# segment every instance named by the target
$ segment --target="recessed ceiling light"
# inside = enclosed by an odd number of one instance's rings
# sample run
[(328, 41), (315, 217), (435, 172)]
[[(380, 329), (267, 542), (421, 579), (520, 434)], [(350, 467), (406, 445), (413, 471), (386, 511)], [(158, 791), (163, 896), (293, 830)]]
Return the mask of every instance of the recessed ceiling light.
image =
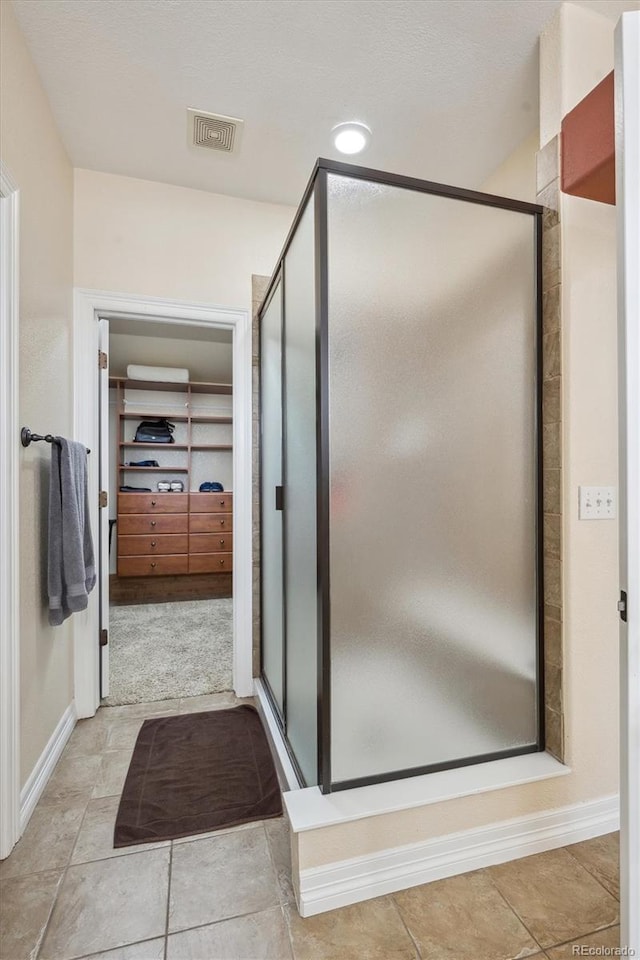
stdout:
[(332, 133), (333, 141), (336, 149), (345, 154), (353, 155), (360, 152), (368, 145), (372, 131), (365, 124), (357, 122), (347, 122), (340, 124), (333, 128)]

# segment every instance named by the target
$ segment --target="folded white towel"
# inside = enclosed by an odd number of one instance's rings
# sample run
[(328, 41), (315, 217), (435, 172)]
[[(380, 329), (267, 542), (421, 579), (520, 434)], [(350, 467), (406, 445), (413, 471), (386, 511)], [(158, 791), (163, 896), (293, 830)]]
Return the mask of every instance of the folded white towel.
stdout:
[(181, 368), (173, 368), (133, 364), (129, 364), (127, 368), (127, 378), (135, 380), (142, 380), (158, 382), (185, 383), (189, 381), (189, 370)]

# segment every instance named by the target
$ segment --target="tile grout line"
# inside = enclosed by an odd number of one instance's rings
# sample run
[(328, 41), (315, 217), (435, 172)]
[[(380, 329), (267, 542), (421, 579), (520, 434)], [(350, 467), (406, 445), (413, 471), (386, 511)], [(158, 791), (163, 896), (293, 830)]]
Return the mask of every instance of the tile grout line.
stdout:
[[(509, 902), (494, 882), (489, 874), (489, 879), (502, 898), (525, 928), (536, 944), (540, 946), (540, 950), (544, 952), (555, 948), (561, 946), (575, 942), (577, 938), (590, 936), (619, 925), (619, 919), (614, 923), (582, 933), (572, 937), (567, 940), (545, 946), (540, 945), (537, 939), (530, 930), (525, 922), (515, 909)], [(560, 850), (567, 850), (567, 847), (561, 847)], [(483, 868), (483, 872), (488, 872), (487, 868)], [(578, 863), (577, 858), (573, 858)]]
[(406, 932), (414, 946), (416, 953), (417, 960), (422, 960), (422, 955), (418, 943), (411, 932), (405, 920), (393, 893), (388, 895), (393, 905)]
[(167, 960), (168, 950), (168, 943), (170, 916), (171, 894), (171, 886), (173, 862), (173, 850), (174, 846), (173, 841), (171, 841), (169, 851), (168, 877), (167, 894), (167, 900), (165, 926), (164, 943), (164, 952), (163, 954), (164, 960)]
[(539, 948), (544, 954), (545, 948), (538, 940), (515, 908), (507, 899), (494, 881), (487, 868), (483, 868), (482, 872), (489, 880), (494, 889), (496, 890), (504, 902), (521, 924), (533, 941)]
[(295, 960), (296, 956), (296, 953), (294, 948), (294, 944), (288, 910), (285, 910), (283, 905), (281, 905), (280, 908), (282, 912), (285, 926), (287, 933), (289, 942), (290, 950), (291, 957)]
[[(146, 938), (142, 940), (133, 941), (120, 947), (110, 948), (108, 949), (117, 951), (126, 949), (131, 946), (137, 946), (141, 944), (149, 943), (160, 938), (158, 937), (152, 937), (150, 938)], [(95, 957), (100, 957), (104, 956), (104, 950), (99, 950), (90, 954), (84, 954), (80, 957), (73, 959), (76, 960), (91, 960)]]
[(84, 812), (79, 825), (75, 840), (68, 855), (66, 863), (62, 869), (56, 888), (49, 913), (40, 938), (36, 946), (34, 957), (36, 958), (40, 957), (42, 948), (44, 944), (59, 897), (63, 885), (67, 875), (68, 870), (71, 865), (71, 860), (87, 811), (89, 800), (86, 801)]
[[(170, 935), (182, 934), (194, 930), (198, 930), (235, 920), (245, 919), (254, 916), (258, 916), (263, 913), (278, 909), (284, 912), (283, 905), (278, 903), (266, 908), (233, 915), (215, 920), (209, 920), (203, 923), (191, 925), (187, 927), (174, 930), (171, 930)], [(150, 940), (155, 938), (146, 938)]]
[(577, 863), (592, 876), (606, 892), (611, 897), (619, 903), (620, 903), (620, 897), (612, 893), (604, 884), (596, 873), (595, 873), (572, 853), (571, 853), (570, 846), (563, 848), (569, 853), (573, 860)]
[(619, 926), (619, 922), (618, 922), (584, 933), (579, 934), (567, 940), (552, 944), (542, 949), (545, 951), (555, 950), (557, 948), (575, 943), (583, 938), (589, 937), (613, 928)]
[[(85, 820), (89, 803), (91, 799), (91, 792), (85, 803), (83, 815), (80, 821), (74, 842), (71, 846), (66, 863), (62, 869), (56, 888), (49, 913), (40, 938), (35, 950), (34, 957), (40, 957), (42, 948), (44, 944), (59, 897), (62, 888), (67, 875), (83, 824)], [(61, 801), (65, 809), (68, 809), (68, 801)], [(62, 755), (57, 762), (56, 767), (62, 758)], [(98, 775), (98, 771), (96, 771), (96, 782)], [(46, 804), (41, 808), (46, 810)], [(37, 809), (40, 802), (36, 806)]]

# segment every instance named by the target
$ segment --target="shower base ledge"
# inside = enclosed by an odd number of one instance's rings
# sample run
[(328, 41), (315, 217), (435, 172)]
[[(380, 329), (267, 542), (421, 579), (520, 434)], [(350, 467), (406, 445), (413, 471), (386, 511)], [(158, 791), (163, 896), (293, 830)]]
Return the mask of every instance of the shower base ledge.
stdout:
[(561, 763), (546, 752), (538, 752), (392, 781), (322, 795), (318, 787), (294, 789), (284, 793), (283, 797), (292, 831), (298, 833), (357, 820), (492, 791), (504, 789), (517, 785), (559, 777), (571, 773), (571, 768)]

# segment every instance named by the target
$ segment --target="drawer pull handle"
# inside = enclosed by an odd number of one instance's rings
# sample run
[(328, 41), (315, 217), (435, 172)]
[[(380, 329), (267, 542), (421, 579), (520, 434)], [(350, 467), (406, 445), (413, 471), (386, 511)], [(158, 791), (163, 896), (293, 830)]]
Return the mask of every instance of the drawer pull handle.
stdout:
[(151, 521), (150, 523), (151, 527), (155, 527), (156, 525), (156, 521)]
[(221, 520), (220, 521), (220, 526), (224, 526), (225, 520), (223, 519)]
[(156, 566), (156, 562), (151, 562), (151, 565), (150, 563), (151, 568), (155, 568)]
[(222, 547), (225, 543), (225, 541), (222, 537), (219, 542)]
[(220, 501), (220, 506), (224, 506), (225, 505), (225, 501), (224, 499)]
[(153, 540), (152, 542), (151, 540), (151, 547), (156, 547), (157, 545), (157, 541)]
[(152, 500), (151, 503), (152, 506), (156, 506), (157, 502), (156, 500)]
[(221, 558), (219, 562), (221, 566), (223, 566), (225, 562), (225, 561), (226, 560), (222, 559)]

